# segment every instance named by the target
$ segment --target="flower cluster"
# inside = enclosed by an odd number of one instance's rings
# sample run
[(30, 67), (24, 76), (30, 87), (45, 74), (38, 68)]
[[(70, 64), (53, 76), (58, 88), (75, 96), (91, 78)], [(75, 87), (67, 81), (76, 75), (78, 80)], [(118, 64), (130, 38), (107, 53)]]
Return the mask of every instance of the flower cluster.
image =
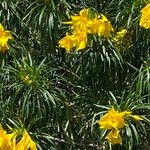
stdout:
[(139, 23), (140, 26), (145, 28), (146, 29), (150, 29), (150, 4), (149, 4), (141, 10), (142, 16), (141, 14), (140, 25)]
[(13, 39), (12, 35), (11, 35), (10, 31), (6, 30), (4, 30), (4, 26), (3, 28), (2, 24), (0, 24), (0, 52), (4, 52), (3, 53), (8, 49), (8, 41), (9, 39)]
[(120, 112), (116, 111), (113, 107), (99, 120), (98, 124), (99, 123), (101, 129), (105, 129), (109, 131), (110, 131), (106, 137), (106, 138), (110, 143), (115, 144), (122, 144), (122, 139), (120, 134), (119, 134), (121, 130), (125, 125), (125, 116), (126, 116), (130, 117), (137, 121), (142, 120), (143, 120), (142, 118), (137, 115), (132, 115), (132, 112), (130, 111), (126, 111)]
[(22, 138), (18, 141), (17, 135), (18, 137), (18, 132), (13, 132), (8, 134), (3, 128), (1, 124), (0, 125), (0, 150), (26, 150), (31, 149), (29, 150), (34, 150), (38, 149), (36, 147), (35, 141), (34, 143), (31, 138), (27, 132), (25, 129), (22, 135)]
[(102, 15), (99, 16), (95, 14), (95, 18), (91, 18), (90, 16), (89, 9), (84, 9), (79, 12), (79, 15), (71, 16), (71, 18), (72, 20), (68, 22), (64, 22), (64, 24), (67, 24), (72, 25), (71, 28), (73, 30), (73, 34), (66, 33), (66, 36), (63, 38), (58, 42), (60, 46), (61, 47), (65, 48), (67, 52), (70, 52), (74, 47), (77, 51), (85, 48), (87, 44), (87, 34), (93, 34), (105, 37), (109, 37), (111, 32), (112, 30), (113, 32), (113, 28), (111, 24), (104, 15), (100, 14)]

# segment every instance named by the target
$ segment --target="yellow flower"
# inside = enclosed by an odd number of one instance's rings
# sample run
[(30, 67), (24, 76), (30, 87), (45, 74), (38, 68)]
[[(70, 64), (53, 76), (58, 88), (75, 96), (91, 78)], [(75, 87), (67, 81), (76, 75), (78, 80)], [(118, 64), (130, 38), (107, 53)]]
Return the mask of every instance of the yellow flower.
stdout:
[(75, 47), (75, 48), (77, 51), (81, 49), (84, 49), (86, 47), (87, 41), (87, 36), (86, 32), (85, 32), (78, 30), (72, 35), (68, 35), (68, 34), (58, 42), (60, 47), (62, 47), (66, 49), (68, 53), (69, 51), (70, 53), (71, 49)]
[(0, 52), (4, 52), (9, 48), (7, 43), (9, 39), (13, 39), (11, 35), (10, 31), (6, 30), (5, 31), (2, 25), (3, 24), (0, 24)]
[(82, 31), (87, 32), (88, 24), (88, 20), (89, 20), (88, 16), (89, 12), (89, 9), (84, 9), (80, 11), (79, 14), (80, 15), (71, 16), (72, 21), (66, 22), (63, 23), (68, 24), (72, 25), (72, 26), (74, 30), (78, 29)]
[(104, 15), (101, 14), (102, 18), (100, 19), (98, 19), (97, 15), (96, 18), (92, 19), (94, 20), (89, 21), (89, 33), (94, 34), (98, 34), (100, 36), (109, 37), (112, 31), (114, 30), (111, 24)]
[(141, 10), (141, 14), (142, 13), (139, 25), (142, 27), (144, 27), (146, 29), (150, 29), (150, 4), (149, 4)]
[(127, 32), (127, 30), (125, 29), (121, 29), (121, 30), (117, 32), (113, 39), (112, 39), (114, 43), (119, 44), (121, 44), (124, 37)]
[(74, 40), (76, 48), (77, 51), (85, 48), (87, 44), (87, 34), (84, 32), (78, 31), (74, 33)]
[(89, 21), (89, 31), (87, 31), (91, 34), (98, 34), (99, 28), (101, 24), (101, 23), (100, 19), (98, 19), (97, 15), (94, 19)]
[(119, 134), (120, 130), (124, 127), (125, 123), (125, 119), (123, 118), (130, 119), (127, 117), (130, 117), (136, 120), (137, 121), (143, 120), (140, 116), (136, 115), (132, 115), (132, 112), (130, 111), (125, 111), (119, 112), (112, 107), (99, 121), (98, 123), (99, 123), (101, 129), (111, 130), (107, 136), (106, 135), (106, 139), (109, 140), (107, 141), (113, 144), (122, 144), (122, 139), (120, 135)]
[(109, 37), (111, 32), (114, 30), (111, 24), (104, 15), (102, 15), (101, 24), (98, 31), (98, 35), (101, 35), (99, 36), (103, 35), (105, 37)]
[(37, 149), (36, 146), (35, 142), (33, 142), (31, 138), (27, 132), (25, 131), (22, 138), (18, 143), (15, 148), (15, 150), (28, 150), (28, 149), (32, 150), (36, 150)]
[(0, 123), (0, 150), (13, 150), (13, 149), (15, 145), (15, 141), (16, 143), (15, 138), (15, 134), (14, 133), (10, 134), (7, 134), (5, 130), (4, 132), (2, 125)]
[(73, 47), (75, 47), (74, 38), (74, 36), (70, 35), (68, 35), (68, 32), (64, 38), (63, 38), (58, 42), (60, 47), (62, 47), (66, 49), (68, 51), (66, 52), (70, 52)]
[(119, 133), (119, 130), (111, 130), (110, 132), (106, 137), (107, 140), (113, 144), (122, 144), (122, 139)]
[(25, 131), (21, 140), (16, 144), (16, 140), (17, 132), (14, 132), (10, 134), (7, 134), (5, 130), (4, 132), (2, 125), (0, 123), (0, 150), (29, 150), (27, 149), (33, 150), (37, 150), (35, 142), (33, 142), (31, 138), (27, 132)]
[(132, 113), (126, 111), (118, 113), (120, 112), (116, 111), (112, 106), (112, 109), (111, 109), (100, 119), (98, 123), (99, 123), (100, 127), (100, 128), (107, 129), (114, 129), (112, 128), (118, 129), (123, 128), (125, 124), (124, 120), (124, 116)]

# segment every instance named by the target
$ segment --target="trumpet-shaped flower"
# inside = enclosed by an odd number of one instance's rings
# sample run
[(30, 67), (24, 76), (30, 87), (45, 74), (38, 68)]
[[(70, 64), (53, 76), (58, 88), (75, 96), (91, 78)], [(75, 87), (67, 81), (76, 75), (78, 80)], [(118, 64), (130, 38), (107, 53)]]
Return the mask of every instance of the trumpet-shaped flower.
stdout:
[(139, 25), (142, 27), (144, 27), (146, 29), (150, 29), (150, 4), (149, 4), (141, 10), (141, 14), (142, 13)]
[(76, 33), (75, 31), (74, 38), (76, 49), (77, 51), (85, 48), (87, 44), (87, 34), (86, 33), (82, 31), (81, 33), (81, 31), (77, 31)]
[(98, 19), (97, 15), (95, 19), (94, 17), (94, 19), (89, 21), (89, 28), (88, 32), (91, 34), (98, 34), (99, 28), (101, 24), (101, 23), (100, 19)]
[(111, 130), (110, 132), (106, 137), (106, 138), (110, 143), (115, 144), (122, 144), (122, 139), (119, 133), (119, 130)]
[(58, 42), (60, 47), (62, 47), (66, 49), (68, 51), (66, 52), (70, 52), (73, 47), (75, 47), (74, 38), (74, 36), (70, 35), (68, 35), (68, 32), (64, 38), (63, 38)]
[(0, 24), (0, 52), (4, 52), (9, 48), (7, 43), (9, 39), (12, 39), (12, 35), (11, 35), (10, 31), (6, 30), (5, 31), (2, 25), (3, 24)]
[(33, 142), (31, 138), (27, 132), (25, 131), (22, 138), (18, 143), (16, 142), (17, 132), (14, 132), (10, 134), (7, 134), (5, 130), (4, 132), (2, 125), (0, 123), (0, 150), (28, 150), (28, 149), (32, 150), (36, 150), (36, 146), (35, 142)]
[(125, 112), (120, 112), (120, 113), (113, 108), (109, 110), (108, 113), (107, 113), (100, 119), (98, 123), (99, 123), (100, 127), (100, 128), (107, 129), (114, 129), (112, 128), (118, 129), (123, 128), (125, 124), (124, 120), (124, 116), (127, 114), (131, 114), (131, 112), (123, 111)]
[(87, 32), (88, 24), (89, 17), (88, 19), (89, 11), (89, 9), (84, 9), (80, 11), (79, 14), (80, 15), (71, 16), (72, 21), (66, 22), (63, 23), (72, 25), (73, 29), (76, 30), (78, 29), (83, 31), (86, 32)]
[(66, 37), (63, 38), (58, 42), (61, 48), (62, 47), (64, 48), (68, 51), (66, 52), (70, 52), (72, 48), (76, 47), (75, 48), (77, 51), (85, 48), (87, 43), (87, 34), (85, 32), (78, 30), (72, 35), (68, 35), (67, 33)]
[(15, 141), (16, 143), (15, 138), (15, 134), (14, 133), (10, 134), (7, 134), (5, 130), (4, 132), (2, 125), (0, 123), (0, 150), (13, 150), (13, 149), (15, 145)]
[(101, 14), (102, 18), (100, 19), (97, 18), (99, 17), (94, 18), (93, 20), (89, 21), (89, 33), (94, 34), (98, 34), (100, 36), (109, 37), (112, 31), (114, 30), (111, 24), (104, 15)]
[(113, 107), (99, 120), (98, 124), (99, 123), (101, 129), (111, 130), (107, 136), (106, 137), (106, 138), (110, 143), (115, 144), (122, 144), (122, 139), (120, 135), (119, 134), (120, 130), (124, 127), (125, 123), (125, 118), (128, 119), (130, 119), (127, 117), (130, 117), (137, 121), (143, 120), (140, 116), (136, 115), (132, 115), (132, 112), (130, 111), (126, 111), (120, 112), (116, 111)]
[(102, 15), (102, 19), (99, 21), (101, 21), (101, 25), (99, 27), (98, 31), (98, 35), (101, 36), (101, 35), (105, 37), (109, 37), (111, 32), (114, 30), (111, 24), (104, 15)]
[(28, 150), (28, 149), (32, 150), (36, 150), (36, 146), (35, 142), (33, 142), (31, 138), (27, 132), (25, 131), (22, 138), (17, 145), (16, 144), (15, 150)]

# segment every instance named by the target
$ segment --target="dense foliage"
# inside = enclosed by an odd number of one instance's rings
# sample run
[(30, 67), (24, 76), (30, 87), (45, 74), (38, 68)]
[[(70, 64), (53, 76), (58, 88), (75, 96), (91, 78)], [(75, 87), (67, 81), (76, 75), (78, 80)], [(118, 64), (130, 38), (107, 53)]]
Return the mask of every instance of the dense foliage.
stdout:
[[(0, 119), (4, 129), (9, 131), (10, 127), (15, 129), (22, 128), (26, 129), (37, 146), (37, 149), (50, 150), (105, 150), (109, 149), (124, 150), (134, 149), (142, 150), (150, 148), (150, 56), (150, 26), (145, 26), (143, 22), (139, 25), (141, 17), (141, 9), (150, 3), (148, 0), (57, 0), (1, 0), (0, 7), (0, 22), (3, 26), (5, 30), (11, 31), (11, 35), (7, 36), (6, 40), (9, 44), (5, 47), (1, 46), (0, 53)], [(96, 35), (88, 33), (86, 46), (82, 46), (77, 50), (73, 47), (67, 51), (61, 45), (59, 41), (64, 38), (67, 32), (72, 33), (72, 27), (62, 22), (69, 22), (72, 16), (76, 16), (79, 12), (85, 8), (89, 10), (91, 16), (101, 18), (102, 14), (107, 17), (113, 28), (109, 37), (101, 36), (100, 32)], [(139, 115), (142, 119), (131, 118), (126, 120), (124, 127), (120, 134), (122, 138), (122, 144), (113, 145), (106, 140), (107, 131), (100, 128), (98, 121), (112, 106), (120, 112), (129, 111), (134, 115)], [(150, 13), (146, 16), (142, 15), (150, 20)]]

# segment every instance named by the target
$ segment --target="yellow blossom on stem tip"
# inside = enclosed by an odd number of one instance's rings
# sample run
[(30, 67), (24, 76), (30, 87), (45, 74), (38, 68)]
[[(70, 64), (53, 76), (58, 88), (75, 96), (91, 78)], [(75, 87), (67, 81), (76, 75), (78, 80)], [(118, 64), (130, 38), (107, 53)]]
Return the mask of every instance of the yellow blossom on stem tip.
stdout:
[(80, 15), (71, 16), (72, 21), (66, 22), (62, 22), (65, 24), (69, 24), (73, 26), (71, 27), (75, 30), (78, 29), (83, 31), (86, 32), (88, 27), (88, 22), (89, 18), (88, 17), (89, 13), (89, 9), (84, 9), (80, 11), (79, 14)]
[(74, 40), (76, 48), (77, 51), (85, 48), (87, 44), (87, 34), (85, 32), (81, 31), (76, 31), (74, 34)]
[(98, 33), (99, 35), (103, 35), (105, 37), (109, 37), (111, 32), (114, 30), (111, 24), (104, 15), (100, 14), (102, 15), (101, 23), (101, 27), (100, 25)]
[(124, 120), (124, 116), (128, 114), (131, 114), (131, 112), (123, 111), (125, 112), (120, 112), (120, 113), (117, 111), (112, 107), (99, 121), (100, 128), (107, 129), (114, 129), (112, 128), (118, 129), (123, 128), (125, 124)]
[(71, 51), (71, 50), (75, 45), (74, 40), (74, 36), (70, 35), (68, 35), (68, 32), (64, 38), (63, 38), (58, 42), (60, 47), (62, 47), (66, 49), (68, 53), (69, 52)]
[(95, 18), (89, 21), (89, 28), (88, 32), (91, 34), (98, 34), (99, 28), (101, 24), (100, 18), (99, 20), (97, 16)]
[(7, 134), (6, 131), (5, 132), (1, 124), (0, 125), (0, 150), (13, 150), (14, 147), (16, 143), (15, 138), (15, 134), (14, 133), (10, 134)]
[(121, 131), (117, 130), (111, 130), (110, 132), (106, 137), (107, 140), (114, 145), (115, 144), (122, 144), (122, 139), (119, 133)]
[(75, 46), (75, 50), (77, 51), (85, 48), (87, 43), (87, 34), (85, 32), (78, 30), (76, 31), (75, 31), (73, 35), (68, 35), (68, 34), (58, 42), (60, 47), (61, 47), (65, 48), (67, 52), (70, 52)]
[(125, 111), (119, 112), (112, 107), (98, 122), (98, 125), (99, 123), (101, 129), (103, 129), (110, 130), (109, 134), (106, 137), (107, 140), (112, 144), (122, 144), (122, 139), (119, 133), (121, 129), (125, 126), (125, 118), (128, 119), (130, 118), (128, 117), (130, 117), (137, 121), (143, 120), (140, 116), (136, 115), (132, 115), (132, 112), (130, 111)]
[(27, 132), (25, 131), (22, 138), (17, 145), (16, 144), (15, 150), (28, 150), (28, 149), (32, 150), (36, 150), (36, 146), (35, 142), (33, 142), (31, 138)]
[[(33, 141), (32, 140), (28, 133), (25, 130), (22, 137), (18, 142), (17, 136), (17, 132), (13, 132), (9, 134), (7, 134), (7, 133), (3, 128), (1, 124), (0, 125), (0, 150), (30, 150), (28, 149), (33, 150), (37, 150), (36, 145), (37, 144)], [(20, 137), (20, 134), (19, 135)]]
[(111, 24), (105, 16), (101, 14), (101, 19), (98, 19), (97, 15), (93, 20), (90, 20), (89, 23), (89, 33), (94, 34), (98, 34), (100, 36), (109, 37), (112, 31), (114, 30)]
[(4, 52), (3, 53), (9, 48), (7, 43), (9, 39), (13, 39), (12, 35), (11, 35), (10, 31), (6, 30), (4, 30), (4, 28), (0, 22), (0, 52)]
[(141, 11), (141, 13), (142, 13), (139, 25), (142, 27), (144, 27), (146, 29), (150, 29), (150, 4), (146, 5)]

